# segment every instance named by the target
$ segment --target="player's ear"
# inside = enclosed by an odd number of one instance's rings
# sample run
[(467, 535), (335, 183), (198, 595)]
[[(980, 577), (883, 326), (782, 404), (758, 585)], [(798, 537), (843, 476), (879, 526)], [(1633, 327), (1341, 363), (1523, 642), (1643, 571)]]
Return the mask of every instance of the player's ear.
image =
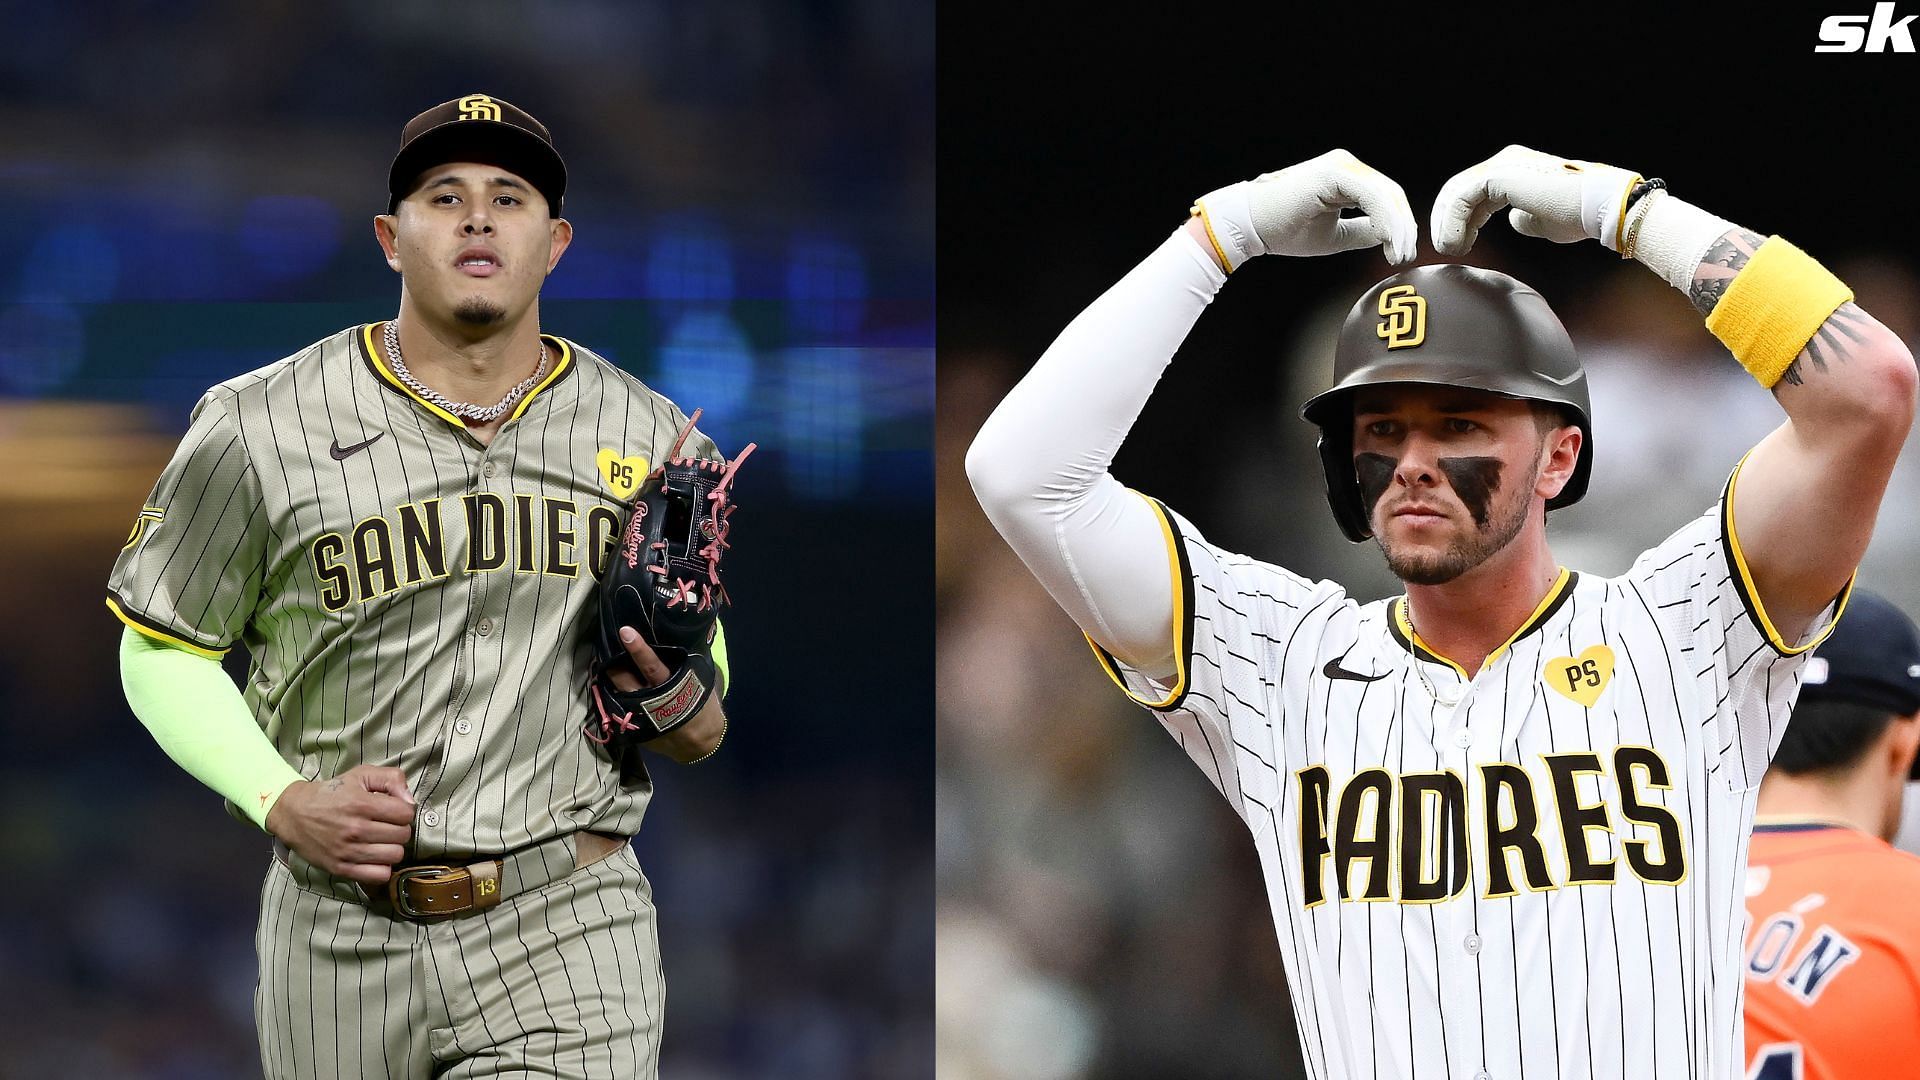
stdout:
[(1583, 434), (1578, 427), (1569, 425), (1549, 429), (1543, 437), (1540, 453), (1542, 462), (1539, 479), (1536, 485), (1536, 493), (1550, 500), (1559, 494), (1572, 477), (1583, 449)]
[(550, 223), (550, 255), (546, 273), (551, 274), (564, 252), (570, 244), (573, 234), (571, 223), (563, 218), (553, 218)]
[(1910, 776), (1916, 751), (1920, 749), (1920, 714), (1896, 715), (1888, 727), (1887, 746), (1892, 759), (1891, 764), (1897, 775), (1903, 778)]
[(390, 268), (396, 272), (401, 272), (401, 267), (397, 255), (396, 235), (397, 229), (397, 215), (382, 214), (374, 216), (374, 230), (386, 261)]

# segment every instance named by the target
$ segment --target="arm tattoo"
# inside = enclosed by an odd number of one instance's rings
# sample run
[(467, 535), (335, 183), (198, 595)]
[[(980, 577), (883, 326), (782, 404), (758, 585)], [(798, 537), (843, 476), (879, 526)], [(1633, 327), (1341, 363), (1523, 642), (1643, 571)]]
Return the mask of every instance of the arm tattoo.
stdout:
[(1715, 241), (1708, 250), (1695, 273), (1689, 293), (1690, 300), (1703, 315), (1711, 313), (1736, 275), (1743, 269), (1765, 238), (1743, 228), (1736, 228)]
[[(1873, 319), (1851, 302), (1840, 306), (1820, 327), (1782, 374), (1775, 389), (1782, 385), (1802, 385), (1810, 375), (1827, 371), (1831, 364), (1846, 358), (1849, 349), (1866, 341)], [(1696, 270), (1689, 294), (1692, 304), (1704, 315), (1710, 315), (1737, 274), (1742, 270), (1765, 239), (1749, 230), (1737, 227), (1716, 241), (1708, 250)]]
[(1870, 318), (1851, 301), (1843, 304), (1826, 320), (1782, 374), (1778, 384), (1803, 385), (1807, 373), (1802, 370), (1803, 360), (1813, 372), (1825, 372), (1832, 362), (1846, 358), (1848, 347), (1865, 342), (1865, 334)]

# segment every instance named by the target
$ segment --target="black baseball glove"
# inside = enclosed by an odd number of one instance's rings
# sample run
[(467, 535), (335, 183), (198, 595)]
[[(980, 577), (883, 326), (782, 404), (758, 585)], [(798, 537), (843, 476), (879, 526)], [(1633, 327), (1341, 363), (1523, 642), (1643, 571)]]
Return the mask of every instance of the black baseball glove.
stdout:
[[(674, 730), (696, 716), (716, 688), (718, 673), (710, 652), (720, 611), (731, 603), (719, 573), (734, 508), (729, 490), (736, 470), (756, 446), (750, 442), (732, 461), (678, 456), (702, 411), (696, 408), (664, 461), (649, 475), (635, 495), (603, 582), (594, 645), (596, 653), (585, 736), (606, 748), (614, 762), (625, 762), (634, 747)], [(621, 664), (632, 670), (631, 658), (618, 633), (624, 625), (635, 629), (670, 670), (665, 682), (633, 691), (619, 690), (608, 673)]]

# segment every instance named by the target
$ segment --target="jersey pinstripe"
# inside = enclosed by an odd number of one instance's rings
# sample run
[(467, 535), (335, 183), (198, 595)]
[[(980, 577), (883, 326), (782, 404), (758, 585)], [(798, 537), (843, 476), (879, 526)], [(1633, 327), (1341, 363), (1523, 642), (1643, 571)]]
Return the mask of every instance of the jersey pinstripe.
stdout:
[[(360, 763), (400, 767), (418, 803), (411, 856), (515, 850), (583, 827), (627, 836), (638, 829), (652, 788), (643, 777), (625, 785), (582, 735), (595, 590), (627, 496), (675, 438), (687, 419), (672, 403), (603, 359), (561, 338), (547, 337), (555, 369), (486, 444), (392, 378), (376, 346), (378, 325), (339, 332), (290, 357), (209, 389), (111, 573), (109, 604), (132, 627), (214, 656), (243, 641), (253, 659), (244, 694), (265, 731), (288, 761), (309, 780), (334, 775)], [(687, 452), (716, 456), (712, 441), (696, 433)]]
[(362, 906), (308, 890), (278, 864), (268, 872), (255, 940), (260, 969), (254, 1004), (265, 1076), (308, 1080), (355, 1077), (409, 1080), (476, 1074), (447, 1064), (477, 1055), (487, 1075), (648, 1078), (658, 1076), (665, 989), (658, 957), (657, 922), (648, 886), (630, 846), (562, 881), (517, 898), (482, 916), (422, 926), (380, 917)]
[(1613, 579), (1563, 572), (1532, 618), (1471, 677), (1427, 648), (1408, 622), (1402, 599), (1359, 604), (1340, 589), (1209, 545), (1186, 520), (1162, 507), (1176, 589), (1176, 675), (1158, 683), (1094, 649), (1131, 698), (1150, 707), (1247, 825), (1259, 853), (1310, 1075), (1322, 1078), (1738, 1077), (1741, 1066), (1741, 892), (1756, 791), (1798, 690), (1804, 654), (1831, 623), (1797, 646), (1782, 641), (1755, 598), (1727, 513), (1737, 468), (1721, 501)]

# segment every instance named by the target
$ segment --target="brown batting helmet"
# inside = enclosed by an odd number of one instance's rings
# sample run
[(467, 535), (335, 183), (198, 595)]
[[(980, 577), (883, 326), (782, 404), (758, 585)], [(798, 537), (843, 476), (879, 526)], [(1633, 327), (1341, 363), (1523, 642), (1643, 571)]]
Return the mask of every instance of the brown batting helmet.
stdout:
[(1463, 387), (1557, 405), (1570, 412), (1583, 437), (1582, 451), (1569, 482), (1546, 506), (1550, 510), (1576, 503), (1586, 492), (1592, 459), (1591, 413), (1586, 378), (1569, 334), (1539, 293), (1505, 273), (1457, 264), (1421, 266), (1389, 277), (1370, 288), (1351, 309), (1342, 326), (1334, 355), (1334, 386), (1305, 402), (1300, 415), (1320, 428), (1319, 450), (1325, 472), (1328, 500), (1344, 536), (1359, 543), (1373, 535), (1357, 480), (1352, 451), (1352, 392), (1359, 387), (1405, 383)]

